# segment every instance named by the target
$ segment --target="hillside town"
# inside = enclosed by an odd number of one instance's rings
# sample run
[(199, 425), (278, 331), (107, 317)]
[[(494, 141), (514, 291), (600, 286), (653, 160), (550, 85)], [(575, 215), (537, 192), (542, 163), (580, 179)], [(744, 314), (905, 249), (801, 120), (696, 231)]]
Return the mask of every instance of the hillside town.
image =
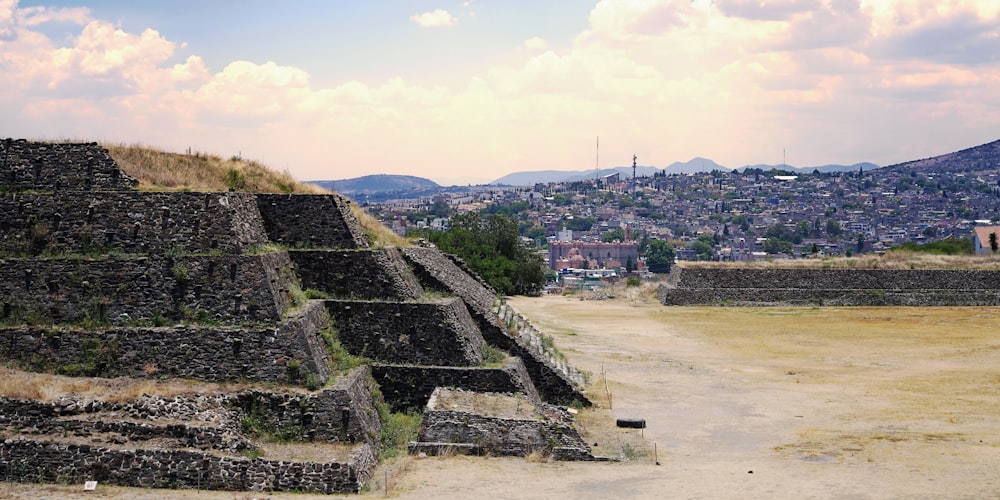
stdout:
[[(460, 192), (450, 192), (412, 199), (397, 199), (365, 208), (402, 235), (417, 229), (446, 230), (450, 215), (472, 211), (516, 217), (524, 240), (546, 251), (549, 269), (641, 269), (644, 243), (656, 238), (671, 243), (679, 260), (740, 261), (762, 259), (788, 259), (877, 253), (908, 242), (919, 244), (950, 238), (975, 238), (976, 230), (1000, 225), (1000, 141), (948, 155), (870, 170), (799, 173), (775, 168), (671, 174), (662, 171), (650, 176), (631, 177), (615, 174), (589, 180), (524, 186), (474, 186)], [(977, 242), (977, 248), (990, 252), (989, 242)]]

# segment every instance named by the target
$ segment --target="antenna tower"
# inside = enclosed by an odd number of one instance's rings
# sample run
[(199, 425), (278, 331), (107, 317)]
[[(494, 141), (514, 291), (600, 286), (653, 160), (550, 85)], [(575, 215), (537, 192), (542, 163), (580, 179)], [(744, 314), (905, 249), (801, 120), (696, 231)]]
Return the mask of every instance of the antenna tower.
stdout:
[(595, 188), (599, 189), (599, 136), (597, 136), (596, 144), (595, 159)]

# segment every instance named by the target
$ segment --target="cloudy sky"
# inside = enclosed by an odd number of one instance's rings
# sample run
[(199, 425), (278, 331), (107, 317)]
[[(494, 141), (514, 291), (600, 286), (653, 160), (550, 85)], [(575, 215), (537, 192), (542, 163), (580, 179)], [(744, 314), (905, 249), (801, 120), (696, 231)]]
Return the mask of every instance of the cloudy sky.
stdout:
[(661, 167), (701, 155), (733, 169), (747, 164), (786, 162), (799, 166), (868, 161), (889, 164), (953, 151), (1000, 139), (1000, 0), (601, 0), (471, 0), (467, 1), (225, 0), (0, 0), (0, 137), (65, 138), (148, 144), (171, 151), (193, 150), (256, 159), (304, 180), (348, 178), (377, 173), (420, 175), (445, 184), (487, 182), (517, 170), (578, 170), (629, 164), (636, 153), (640, 164)]

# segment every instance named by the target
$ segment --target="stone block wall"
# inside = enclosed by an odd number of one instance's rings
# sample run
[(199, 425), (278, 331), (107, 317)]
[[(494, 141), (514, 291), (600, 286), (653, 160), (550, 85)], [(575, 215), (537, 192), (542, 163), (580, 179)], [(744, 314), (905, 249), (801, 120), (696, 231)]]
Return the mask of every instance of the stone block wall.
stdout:
[(168, 257), (129, 257), (38, 259), (0, 259), (0, 321), (38, 323), (73, 323), (88, 320), (101, 323), (127, 324), (142, 320), (147, 321), (159, 316), (171, 321), (191, 320), (224, 322), (277, 321), (292, 302), (291, 292), (295, 278), (287, 253), (282, 251), (255, 255), (212, 255)]
[(74, 439), (99, 440), (109, 443), (139, 445), (156, 439), (161, 447), (166, 444), (181, 448), (212, 449), (233, 452), (254, 448), (253, 444), (239, 434), (237, 421), (229, 417), (230, 412), (222, 410), (220, 398), (205, 398), (201, 400), (180, 396), (169, 398), (143, 396), (140, 400), (128, 402), (83, 401), (64, 397), (54, 402), (41, 402), (0, 397), (0, 431), (5, 435), (19, 435), (23, 437), (70, 436)]
[(413, 266), (414, 272), (422, 284), (427, 288), (454, 294), (462, 298), (474, 314), (488, 315), (497, 296), (496, 292), (482, 281), (475, 273), (459, 264), (454, 260), (436, 248), (428, 247), (409, 247), (402, 250), (405, 257)]
[(372, 364), (372, 375), (379, 385), (382, 395), (393, 411), (422, 410), (427, 403), (434, 390), (439, 387), (459, 388), (471, 391), (490, 392), (522, 393), (535, 401), (539, 401), (539, 394), (520, 359), (511, 357), (503, 367), (493, 368), (434, 367), (426, 366)]
[(405, 363), (435, 366), (475, 366), (481, 363), (484, 340), (462, 301), (456, 297), (431, 303), (367, 301), (325, 301), (341, 344), (353, 355), (364, 357), (387, 363)]
[[(303, 385), (306, 371), (316, 375), (324, 384), (330, 375), (318, 330), (325, 327), (326, 311), (320, 302), (312, 302), (289, 320), (272, 325), (236, 326), (115, 327), (98, 330), (83, 330), (67, 327), (8, 327), (0, 329), (0, 359), (33, 371), (54, 371), (74, 375), (146, 377), (174, 377), (218, 381), (246, 380), (279, 382)], [(291, 369), (292, 360), (301, 364), (298, 369)]]
[(81, 483), (87, 479), (118, 486), (210, 490), (296, 491), (320, 493), (358, 493), (371, 476), (377, 463), (376, 451), (369, 445), (358, 446), (347, 463), (328, 462), (320, 463), (219, 456), (210, 453), (184, 450), (128, 449), (44, 442), (22, 439), (7, 439), (0, 443), (0, 453), (5, 458), (0, 463), (0, 478), (15, 482)]
[(505, 323), (508, 318), (499, 316), (499, 310), (493, 308), (497, 293), (480, 281), (472, 271), (465, 268), (461, 262), (450, 258), (435, 248), (421, 247), (403, 248), (404, 254), (413, 266), (415, 273), (425, 288), (436, 290), (443, 290), (456, 295), (464, 301), (487, 343), (522, 359), (528, 373), (543, 400), (563, 405), (576, 404), (589, 405), (590, 401), (586, 398), (565, 369), (561, 368), (546, 351), (530, 344), (531, 337), (520, 338), (509, 334)]
[(256, 198), (266, 231), (270, 240), (291, 248), (338, 248), (342, 249), (369, 248), (368, 239), (350, 208), (350, 201), (338, 195), (257, 194)]
[(304, 288), (316, 289), (336, 298), (370, 300), (410, 300), (419, 298), (423, 293), (423, 289), (400, 255), (398, 248), (350, 250), (290, 250), (289, 254), (296, 267)]
[(338, 380), (333, 387), (307, 394), (286, 392), (244, 391), (230, 397), (228, 404), (238, 409), (245, 415), (251, 415), (264, 421), (268, 427), (276, 429), (295, 429), (301, 433), (298, 437), (306, 441), (332, 442), (349, 444), (364, 443), (378, 447), (381, 434), (381, 424), (373, 395), (376, 386), (368, 366), (361, 366)]
[(113, 251), (132, 254), (207, 253), (239, 254), (268, 243), (254, 195), (231, 193), (60, 192), (48, 194), (15, 192), (0, 195), (0, 254), (22, 256), (43, 254), (57, 256), (64, 253), (101, 254)]
[(884, 305), (907, 306), (984, 305), (1000, 305), (1000, 292), (996, 286), (1000, 279), (1000, 271), (980, 270), (861, 270), (839, 269), (726, 269), (678, 268), (676, 284), (661, 285), (658, 291), (659, 300), (666, 305), (730, 304), (737, 305), (746, 304), (875, 306)]
[(7, 138), (0, 141), (0, 185), (6, 191), (21, 191), (25, 190), (46, 191), (76, 190), (91, 191), (117, 191), (134, 189), (138, 181), (124, 173), (104, 148), (95, 143), (42, 143)]
[[(424, 451), (456, 444), (472, 445), (466, 449), (474, 453), (507, 456), (527, 456), (537, 452), (553, 454), (558, 458), (583, 459), (593, 460), (589, 447), (582, 439), (573, 425), (573, 418), (561, 408), (530, 401), (517, 402), (520, 409), (511, 414), (492, 414), (490, 407), (510, 407), (515, 396), (504, 394), (488, 393), (475, 395), (483, 407), (472, 411), (450, 408), (439, 403), (443, 399), (463, 392), (439, 387), (431, 396), (425, 409), (417, 443), (413, 443), (410, 447)], [(559, 453), (554, 450), (568, 450)]]

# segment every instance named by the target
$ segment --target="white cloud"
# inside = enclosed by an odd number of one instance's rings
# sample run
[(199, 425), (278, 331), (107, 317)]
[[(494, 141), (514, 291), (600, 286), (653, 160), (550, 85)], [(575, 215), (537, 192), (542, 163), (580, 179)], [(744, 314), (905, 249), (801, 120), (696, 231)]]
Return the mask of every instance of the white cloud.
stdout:
[(457, 25), (458, 19), (450, 14), (448, 11), (441, 9), (436, 9), (433, 11), (411, 15), (410, 20), (423, 27), (440, 27)]
[[(234, 61), (210, 72), (201, 56), (188, 54), (177, 63), (179, 45), (152, 29), (133, 34), (102, 20), (86, 20), (75, 39), (54, 41), (18, 20), (42, 16), (19, 11), (11, 0), (0, 0), (0, 29), (17, 33), (10, 41), (0, 37), (0, 110), (14, 110), (10, 122), (26, 128), (6, 135), (70, 135), (149, 142), (181, 150), (186, 147), (271, 160), (303, 178), (344, 178), (410, 164), (414, 173), (474, 171), (491, 179), (518, 168), (591, 168), (593, 136), (601, 135), (602, 164), (629, 161), (633, 152), (657, 165), (701, 155), (731, 166), (774, 160), (786, 145), (799, 163), (878, 161), (900, 154), (928, 156), (936, 151), (899, 151), (884, 140), (934, 144), (944, 135), (957, 142), (980, 130), (1000, 130), (1000, 62), (988, 60), (1000, 10), (982, 7), (987, 2), (948, 2), (935, 11), (932, 0), (873, 3), (770, 1), (765, 9), (741, 0), (707, 2), (640, 0), (603, 0), (590, 12), (589, 23), (569, 49), (552, 49), (540, 36), (525, 40), (487, 70), (465, 82), (415, 85), (405, 77), (315, 84), (305, 69), (276, 62)], [(458, 19), (440, 9), (410, 18), (423, 26), (453, 26)], [(962, 33), (934, 52), (917, 50), (941, 33)]]
[(530, 50), (541, 50), (547, 48), (548, 44), (545, 40), (541, 38), (536, 36), (528, 39), (523, 42), (524, 47)]
[(58, 8), (42, 7), (41, 6), (18, 9), (18, 24), (25, 27), (30, 27), (52, 22), (68, 22), (79, 25), (85, 24), (91, 20), (89, 9), (84, 7), (72, 8)]

